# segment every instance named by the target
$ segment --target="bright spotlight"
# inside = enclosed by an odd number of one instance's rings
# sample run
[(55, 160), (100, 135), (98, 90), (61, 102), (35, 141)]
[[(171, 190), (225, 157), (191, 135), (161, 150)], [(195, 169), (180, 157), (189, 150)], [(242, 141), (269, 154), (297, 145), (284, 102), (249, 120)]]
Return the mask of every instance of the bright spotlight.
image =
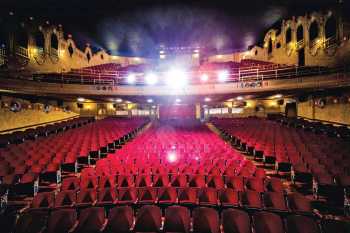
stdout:
[(210, 102), (212, 100), (210, 99), (212, 98), (206, 97), (204, 99), (205, 102)]
[(167, 160), (171, 163), (175, 162), (177, 159), (177, 157), (175, 153), (174, 152), (170, 152), (167, 156)]
[(241, 100), (245, 99), (241, 96), (236, 97), (237, 100)]
[(200, 78), (201, 81), (204, 82), (208, 81), (209, 78), (207, 74), (202, 74)]
[(78, 97), (77, 100), (79, 102), (84, 102), (85, 100), (86, 99), (82, 97)]
[(181, 101), (180, 97), (179, 99), (178, 97), (175, 101), (176, 103), (180, 103)]
[(153, 103), (153, 99), (147, 99), (148, 104), (149, 103)]
[(166, 84), (170, 87), (174, 88), (178, 88), (182, 87), (186, 85), (188, 81), (186, 73), (180, 70), (172, 70), (167, 73), (166, 82)]
[(129, 74), (127, 77), (127, 83), (130, 84), (134, 84), (136, 80), (136, 78), (135, 74)]
[(229, 73), (227, 70), (222, 70), (224, 71), (220, 71), (218, 74), (218, 79), (220, 82), (224, 82), (228, 79)]
[(150, 85), (155, 85), (158, 81), (158, 79), (156, 75), (152, 73), (150, 73), (146, 75), (145, 79), (147, 84)]
[(115, 99), (115, 102), (120, 103), (123, 101), (122, 99), (118, 98), (119, 99)]

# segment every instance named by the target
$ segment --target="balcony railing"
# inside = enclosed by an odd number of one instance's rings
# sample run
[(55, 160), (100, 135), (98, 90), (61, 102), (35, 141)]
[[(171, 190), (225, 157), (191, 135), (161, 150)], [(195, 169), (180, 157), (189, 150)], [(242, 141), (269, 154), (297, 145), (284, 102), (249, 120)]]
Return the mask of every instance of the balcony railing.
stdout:
[(20, 46), (19, 46), (17, 47), (16, 48), (16, 55), (20, 56), (21, 57), (27, 58), (27, 59), (29, 58), (29, 54), (28, 49)]
[(298, 50), (304, 47), (304, 39), (297, 41), (296, 45), (296, 49)]
[[(335, 73), (346, 73), (350, 72), (349, 67), (325, 68), (327, 67), (308, 67), (286, 66), (282, 66), (278, 68), (264, 69), (251, 68), (243, 69), (231, 69), (225, 81), (224, 82), (217, 80), (217, 73), (213, 71), (205, 73), (210, 77), (208, 81), (205, 82), (201, 81), (200, 77), (203, 71), (199, 72), (188, 72), (188, 85), (210, 84), (231, 83), (236, 83), (240, 82), (245, 83), (261, 83), (268, 80), (280, 80), (319, 75), (323, 75)], [(144, 79), (145, 73), (138, 73), (136, 76), (136, 82), (132, 84), (128, 84), (127, 80), (128, 72), (120, 72), (113, 72), (94, 74), (83, 72), (76, 73), (72, 72), (68, 73), (18, 73), (14, 74), (14, 77), (26, 80), (51, 83), (72, 84), (98, 85), (109, 86), (146, 86), (147, 84)], [(165, 78), (161, 80), (161, 77), (165, 77), (165, 73), (156, 73), (160, 81), (154, 86), (163, 86), (167, 85)], [(7, 73), (7, 77), (12, 76)], [(260, 87), (258, 85), (253, 87)]]

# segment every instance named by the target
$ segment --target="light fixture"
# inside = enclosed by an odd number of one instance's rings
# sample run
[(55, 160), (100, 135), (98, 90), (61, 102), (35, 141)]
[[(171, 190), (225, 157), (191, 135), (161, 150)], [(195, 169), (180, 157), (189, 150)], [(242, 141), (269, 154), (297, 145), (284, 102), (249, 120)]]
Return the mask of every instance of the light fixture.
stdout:
[(159, 58), (160, 56), (160, 59), (165, 59), (166, 57), (166, 55), (164, 54), (160, 54)]
[(115, 99), (115, 102), (120, 103), (123, 101), (122, 99), (118, 98), (119, 99)]
[(218, 79), (220, 82), (224, 82), (228, 79), (229, 73), (227, 70), (221, 70), (223, 71), (219, 71), (218, 74)]
[(147, 99), (147, 103), (153, 103), (153, 99)]
[(281, 98), (284, 96), (282, 94), (277, 94), (273, 97), (280, 99), (278, 98)]
[(206, 97), (204, 99), (205, 102), (210, 102), (212, 100), (210, 99), (212, 98)]
[(245, 99), (241, 96), (237, 96), (236, 99), (239, 100), (239, 101)]
[(136, 78), (135, 74), (132, 74), (132, 73), (128, 75), (127, 78), (127, 83), (130, 84), (134, 84), (136, 80)]
[(153, 105), (152, 108), (155, 109), (156, 107), (156, 105)]
[(169, 87), (174, 88), (180, 88), (186, 85), (188, 81), (188, 79), (186, 74), (184, 71), (176, 69), (173, 69), (168, 72), (166, 76), (166, 83)]
[(162, 50), (158, 53), (163, 54), (164, 54), (164, 50)]
[(79, 102), (84, 102), (85, 100), (86, 99), (82, 97), (78, 97), (77, 100)]
[(200, 78), (201, 81), (204, 82), (208, 81), (209, 78), (207, 74), (202, 74)]
[(158, 79), (156, 75), (152, 73), (150, 73), (146, 75), (145, 79), (147, 84), (150, 85), (155, 85), (158, 81)]
[(176, 103), (180, 103), (181, 101), (180, 97), (179, 99), (178, 97), (175, 101)]

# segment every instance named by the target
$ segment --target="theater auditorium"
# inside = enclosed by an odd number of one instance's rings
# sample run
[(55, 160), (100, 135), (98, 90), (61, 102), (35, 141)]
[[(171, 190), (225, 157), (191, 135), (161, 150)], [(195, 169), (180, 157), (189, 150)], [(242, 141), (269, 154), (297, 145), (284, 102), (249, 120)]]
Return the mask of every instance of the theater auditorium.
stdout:
[(350, 7), (345, 0), (195, 1), (77, 1), (73, 0), (43, 1), (0, 1), (0, 233), (133, 233), (137, 232), (180, 233), (350, 233)]

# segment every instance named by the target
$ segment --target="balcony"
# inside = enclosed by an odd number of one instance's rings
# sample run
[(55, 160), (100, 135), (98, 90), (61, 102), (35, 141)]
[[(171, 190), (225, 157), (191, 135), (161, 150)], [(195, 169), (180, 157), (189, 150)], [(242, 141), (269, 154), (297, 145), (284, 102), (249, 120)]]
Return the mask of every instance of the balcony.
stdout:
[(101, 96), (148, 96), (146, 95), (161, 96), (193, 95), (224, 94), (222, 95), (238, 93), (250, 94), (266, 92), (282, 91), (313, 90), (350, 86), (350, 70), (344, 67), (331, 69), (303, 67), (296, 67), (285, 71), (282, 69), (276, 69), (269, 73), (264, 73), (256, 72), (255, 74), (251, 73), (247, 76), (242, 77), (247, 72), (241, 72), (239, 78), (233, 77), (226, 82), (222, 83), (217, 82), (213, 83), (191, 83), (181, 88), (174, 89), (173, 87), (165, 85), (157, 85), (153, 86), (147, 85), (117, 85), (117, 83), (106, 83), (102, 81), (94, 80), (90, 80), (82, 85), (79, 83), (68, 83), (56, 77), (55, 82), (47, 82), (41, 78), (46, 76), (21, 75), (11, 79), (11, 74), (5, 73), (0, 73), (0, 89), (3, 91), (48, 95), (77, 95), (82, 96), (86, 95)]

